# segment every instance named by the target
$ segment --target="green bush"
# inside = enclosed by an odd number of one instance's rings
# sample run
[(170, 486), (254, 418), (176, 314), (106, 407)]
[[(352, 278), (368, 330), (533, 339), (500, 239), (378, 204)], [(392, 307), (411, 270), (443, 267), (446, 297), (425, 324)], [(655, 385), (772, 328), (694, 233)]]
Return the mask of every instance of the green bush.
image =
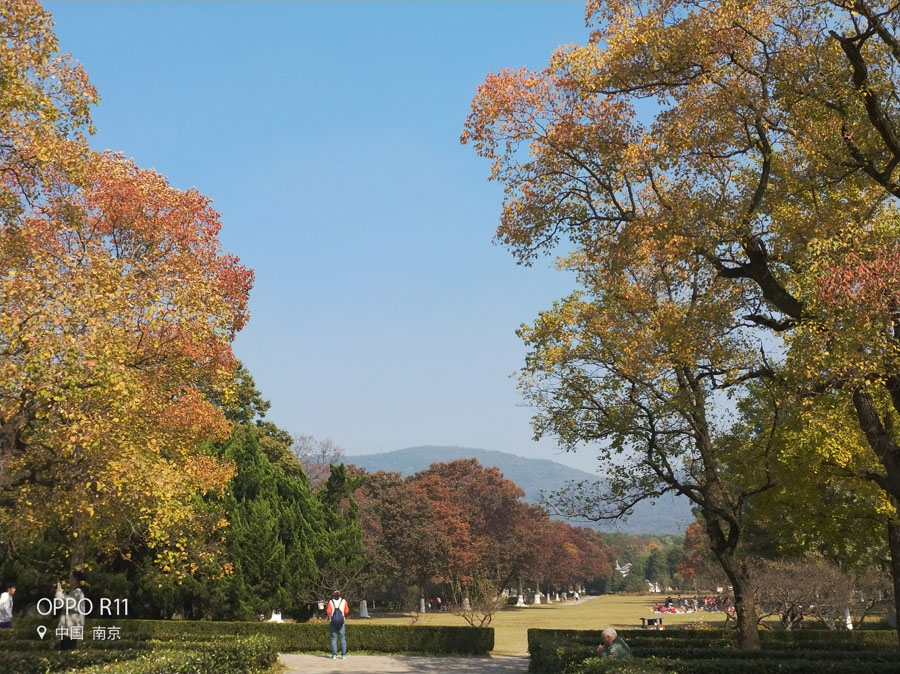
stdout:
[(775, 649), (767, 647), (759, 651), (743, 651), (732, 648), (695, 648), (691, 647), (675, 649), (669, 648), (631, 647), (636, 658), (677, 658), (683, 660), (758, 660), (766, 659), (784, 661), (804, 660), (809, 661), (855, 661), (864, 660), (868, 662), (896, 662), (900, 672), (900, 650), (841, 650)]
[(277, 660), (278, 655), (273, 639), (259, 635), (250, 637), (230, 638), (221, 638), (198, 647), (190, 647), (186, 649), (165, 648), (142, 656), (132, 661), (77, 670), (71, 674), (253, 674), (268, 671)]
[(531, 650), (529, 672), (548, 673), (561, 672), (570, 666), (596, 655), (596, 647), (577, 645), (562, 646), (554, 648), (549, 644)]
[[(101, 650), (126, 650), (130, 649), (141, 650), (149, 650), (153, 648), (155, 643), (162, 643), (143, 640), (124, 640), (106, 641), (86, 639), (79, 643), (78, 649)], [(9, 650), (22, 651), (49, 652), (59, 649), (59, 642), (56, 638), (50, 639), (46, 638), (42, 641), (29, 639), (3, 640), (3, 651)]]
[(790, 644), (798, 647), (821, 648), (837, 644), (844, 648), (849, 645), (863, 647), (867, 649), (887, 648), (892, 649), (898, 649), (898, 639), (896, 630), (856, 630), (850, 631), (844, 630), (838, 631), (822, 630), (768, 631), (761, 632), (761, 639), (764, 644)]
[(674, 659), (644, 659), (620, 660), (594, 657), (572, 665), (562, 670), (563, 674), (742, 674), (897, 674), (897, 663), (802, 661), (785, 662), (778, 660), (706, 660), (694, 661)]
[(45, 651), (4, 649), (0, 657), (1, 671), (19, 674), (44, 674), (48, 672), (65, 672), (73, 674), (199, 674), (249, 674), (266, 671), (276, 662), (278, 653), (272, 639), (264, 636), (218, 638), (203, 642), (148, 642), (140, 649), (128, 647), (116, 648), (80, 646), (72, 651), (49, 650), (45, 647)]
[(892, 631), (761, 633), (762, 651), (748, 651), (737, 650), (734, 633), (720, 630), (692, 631), (674, 631), (623, 630), (618, 632), (630, 645), (636, 657), (626, 665), (621, 661), (606, 661), (594, 657), (600, 638), (600, 630), (528, 630), (528, 644), (531, 655), (531, 671), (539, 673), (598, 674), (608, 671), (641, 674), (645, 672), (671, 672), (679, 674), (767, 674), (772, 671), (787, 674), (829, 674), (833, 672), (863, 673), (867, 672), (896, 674), (900, 669), (900, 653), (897, 649), (896, 633)]
[[(271, 623), (192, 621), (140, 621), (122, 622), (122, 636), (130, 639), (186, 640), (207, 638), (218, 635), (241, 636), (264, 635), (273, 639), (279, 652), (321, 651), (330, 648), (329, 626), (325, 623)], [(485, 655), (493, 649), (494, 633), (492, 628), (364, 624), (353, 621), (347, 624), (348, 646), (354, 650), (382, 652), (446, 653), (472, 655)]]
[[(105, 641), (89, 639), (91, 628), (100, 622), (88, 621), (85, 627), (85, 639), (79, 648), (96, 649), (147, 649), (146, 642), (175, 642), (181, 647), (189, 643), (194, 650), (203, 649), (198, 643), (226, 637), (265, 636), (271, 638), (278, 652), (324, 651), (330, 648), (329, 626), (325, 623), (265, 623), (251, 622), (122, 620), (118, 622), (122, 641)], [(350, 648), (357, 651), (487, 655), (494, 647), (494, 632), (492, 628), (433, 626), (381, 625), (352, 621), (347, 624), (347, 637)], [(21, 651), (51, 650), (57, 643), (51, 630), (42, 642), (38, 638), (34, 628), (41, 624), (47, 625), (47, 621), (36, 621), (32, 624), (18, 625), (12, 630), (5, 630), (2, 643), (5, 650), (14, 648)], [(163, 644), (153, 645), (154, 650), (160, 650)]]
[(670, 671), (662, 667), (655, 662), (650, 660), (633, 659), (627, 660), (607, 658), (591, 657), (577, 663), (573, 663), (563, 670), (564, 674), (664, 674)]
[(146, 654), (146, 650), (122, 649), (111, 652), (98, 649), (77, 649), (73, 651), (62, 652), (58, 650), (52, 650), (46, 647), (42, 650), (8, 650), (5, 645), (0, 654), (0, 671), (11, 674), (42, 674), (58, 672), (72, 672), (88, 666), (119, 662), (131, 662), (142, 655)]

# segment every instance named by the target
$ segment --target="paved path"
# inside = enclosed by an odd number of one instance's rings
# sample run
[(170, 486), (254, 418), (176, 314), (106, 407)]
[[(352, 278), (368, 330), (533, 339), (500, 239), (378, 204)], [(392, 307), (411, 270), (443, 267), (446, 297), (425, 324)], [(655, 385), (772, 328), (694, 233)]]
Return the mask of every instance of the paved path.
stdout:
[(332, 660), (329, 655), (282, 654), (278, 660), (287, 668), (285, 674), (322, 674), (334, 672), (341, 672), (345, 674), (406, 674), (415, 673), (436, 674), (448, 672), (460, 672), (464, 674), (524, 674), (528, 669), (529, 660), (527, 656), (467, 657), (378, 656), (368, 655), (356, 656), (351, 653), (345, 660), (340, 659)]

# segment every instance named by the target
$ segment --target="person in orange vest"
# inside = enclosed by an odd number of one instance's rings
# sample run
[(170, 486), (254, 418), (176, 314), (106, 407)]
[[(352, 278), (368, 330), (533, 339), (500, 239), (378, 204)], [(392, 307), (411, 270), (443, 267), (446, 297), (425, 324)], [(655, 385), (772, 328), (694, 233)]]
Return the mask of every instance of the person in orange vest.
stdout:
[(346, 635), (346, 627), (345, 623), (348, 610), (347, 602), (341, 596), (340, 591), (335, 590), (331, 599), (327, 605), (326, 610), (330, 622), (331, 658), (336, 660), (337, 654), (337, 638), (340, 637), (342, 655), (341, 658), (345, 659), (347, 654)]

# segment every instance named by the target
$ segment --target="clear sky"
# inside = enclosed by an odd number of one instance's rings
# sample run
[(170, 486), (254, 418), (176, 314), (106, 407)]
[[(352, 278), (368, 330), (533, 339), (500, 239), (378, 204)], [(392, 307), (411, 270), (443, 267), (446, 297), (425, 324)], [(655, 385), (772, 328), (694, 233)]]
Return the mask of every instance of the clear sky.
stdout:
[(103, 98), (95, 113), (94, 148), (119, 150), (165, 175), (179, 188), (196, 187), (222, 212), (222, 246), (256, 271), (249, 323), (234, 346), (272, 407), (266, 417), (291, 432), (331, 438), (353, 455), (426, 444), (471, 446), (557, 460), (590, 471), (597, 465), (589, 452), (561, 456), (551, 440), (533, 443), (529, 410), (523, 406), (514, 381), (525, 352), (514, 330), (574, 287), (572, 278), (555, 270), (552, 259), (539, 260), (533, 268), (518, 268), (508, 251), (491, 243), (500, 212), (501, 188), (487, 181), (489, 165), (458, 141), (475, 89), (489, 73), (505, 67), (543, 68), (556, 45), (586, 41), (583, 1), (546, 2), (47, 2), (62, 48), (82, 63)]

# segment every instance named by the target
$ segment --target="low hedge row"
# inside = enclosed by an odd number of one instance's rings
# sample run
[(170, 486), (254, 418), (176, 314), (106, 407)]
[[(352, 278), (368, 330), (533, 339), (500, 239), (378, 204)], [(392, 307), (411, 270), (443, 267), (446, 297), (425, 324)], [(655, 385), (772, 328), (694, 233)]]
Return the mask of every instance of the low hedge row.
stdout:
[(103, 665), (113, 662), (130, 662), (147, 652), (130, 649), (122, 649), (112, 652), (95, 649), (78, 649), (66, 652), (44, 648), (43, 650), (8, 650), (5, 644), (0, 653), (0, 671), (11, 674), (43, 674), (59, 672), (74, 672), (93, 665)]
[[(266, 623), (244, 622), (119, 620), (121, 641), (102, 641), (90, 639), (92, 620), (86, 624), (83, 645), (92, 648), (131, 648), (138, 648), (133, 642), (162, 641), (185, 642), (206, 641), (220, 637), (246, 637), (262, 635), (271, 638), (278, 652), (324, 651), (330, 648), (329, 626), (325, 623)], [(482, 655), (488, 654), (494, 647), (494, 632), (492, 628), (479, 628), (464, 626), (424, 626), (368, 624), (352, 620), (347, 626), (348, 647), (358, 651)], [(4, 630), (3, 647), (7, 649), (13, 640), (46, 645), (56, 640), (50, 631), (42, 642), (38, 639), (35, 628), (44, 622), (37, 621), (32, 624), (16, 625), (13, 630)], [(21, 648), (36, 648), (30, 645)]]
[(829, 640), (823, 639), (819, 631), (814, 637), (801, 636), (801, 632), (785, 637), (778, 633), (761, 633), (762, 651), (748, 652), (737, 649), (733, 632), (719, 630), (662, 632), (642, 630), (623, 630), (618, 632), (630, 645), (636, 657), (625, 666), (621, 660), (609, 664), (595, 657), (601, 634), (599, 630), (534, 630), (528, 630), (528, 645), (531, 656), (531, 671), (543, 674), (559, 673), (584, 674), (603, 673), (610, 667), (623, 674), (665, 672), (681, 674), (766, 674), (770, 672), (784, 672), (788, 674), (826, 674), (830, 672), (890, 672), (896, 674), (900, 669), (900, 652), (897, 648), (896, 632), (828, 632)]
[(839, 662), (817, 661), (745, 660), (691, 660), (653, 658), (625, 660), (593, 657), (570, 665), (564, 669), (555, 671), (562, 674), (897, 674), (897, 664), (888, 662)]
[[(425, 626), (368, 624), (354, 621), (347, 624), (348, 646), (354, 650), (381, 652), (441, 653), (471, 655), (487, 655), (494, 647), (494, 632), (492, 628), (479, 628), (464, 626)], [(170, 640), (200, 639), (217, 635), (249, 636), (264, 635), (273, 639), (279, 652), (321, 651), (330, 648), (329, 626), (325, 623), (270, 623), (191, 621), (132, 621), (123, 624), (122, 633), (129, 639), (147, 639)]]
[[(794, 650), (800, 652), (811, 650), (820, 651), (897, 651), (896, 634), (893, 641), (878, 639), (867, 642), (862, 640), (856, 641), (837, 639), (832, 641), (812, 642), (771, 640), (763, 638), (761, 642), (763, 650), (777, 650), (781, 651)], [(685, 648), (695, 648), (729, 650), (737, 649), (737, 642), (732, 639), (714, 639), (681, 641), (664, 637), (647, 639), (631, 639), (627, 635), (623, 635), (628, 644), (634, 649), (675, 650), (679, 652)], [(580, 640), (572, 643), (592, 643)], [(599, 643), (599, 639), (595, 643)]]
[[(79, 643), (78, 650), (86, 649), (91, 650), (151, 650), (155, 645), (163, 642), (157, 642), (130, 640), (103, 641), (99, 640), (86, 639)], [(31, 639), (25, 639), (3, 640), (2, 645), (3, 650), (46, 652), (59, 649), (59, 641), (54, 638), (50, 640), (46, 639), (42, 641)], [(174, 642), (168, 642), (170, 648)]]
[(186, 650), (168, 649), (153, 652), (127, 662), (85, 668), (71, 674), (261, 674), (270, 670), (277, 660), (278, 653), (272, 638), (258, 635), (254, 636), (223, 639), (217, 643), (209, 643), (200, 648), (191, 648)]
[[(779, 648), (806, 647), (818, 649), (833, 648), (896, 649), (898, 645), (897, 632), (890, 630), (839, 631), (821, 630), (779, 631), (764, 630), (759, 633), (764, 647), (768, 645)], [(645, 644), (660, 648), (669, 645), (675, 648), (689, 645), (693, 647), (733, 646), (737, 641), (734, 630), (708, 629), (704, 630), (619, 630), (618, 634), (632, 646)], [(558, 643), (570, 643), (599, 644), (602, 630), (559, 630), (537, 629), (529, 631), (529, 640), (533, 631), (536, 638), (554, 640)]]
[(759, 632), (763, 643), (791, 644), (812, 648), (821, 648), (826, 645), (834, 644), (849, 645), (861, 645), (868, 649), (877, 648), (898, 649), (898, 638), (896, 630), (857, 630), (849, 631), (845, 630), (835, 631), (829, 630), (765, 631)]
[(900, 673), (900, 650), (845, 650), (775, 649), (767, 647), (759, 651), (744, 651), (731, 648), (726, 649), (714, 648), (649, 648), (641, 646), (632, 648), (635, 658), (676, 658), (690, 660), (709, 660), (713, 659), (754, 660), (770, 659), (784, 661), (804, 660), (831, 661), (856, 661), (864, 658), (868, 662), (897, 662), (897, 669)]
[(529, 671), (541, 674), (558, 674), (596, 655), (597, 645), (569, 644), (564, 646), (556, 645), (549, 641), (542, 643), (532, 643), (531, 630), (529, 630), (529, 644), (530, 662)]
[(269, 670), (276, 661), (278, 654), (272, 639), (263, 636), (220, 638), (204, 642), (190, 642), (183, 644), (155, 642), (146, 642), (146, 647), (136, 648), (124, 645), (120, 648), (92, 647), (80, 647), (72, 651), (46, 650), (42, 651), (9, 648), (15, 641), (4, 643), (4, 648), (0, 654), (0, 671), (18, 674), (44, 674), (55, 672), (65, 672), (69, 674), (187, 674), (252, 674)]

